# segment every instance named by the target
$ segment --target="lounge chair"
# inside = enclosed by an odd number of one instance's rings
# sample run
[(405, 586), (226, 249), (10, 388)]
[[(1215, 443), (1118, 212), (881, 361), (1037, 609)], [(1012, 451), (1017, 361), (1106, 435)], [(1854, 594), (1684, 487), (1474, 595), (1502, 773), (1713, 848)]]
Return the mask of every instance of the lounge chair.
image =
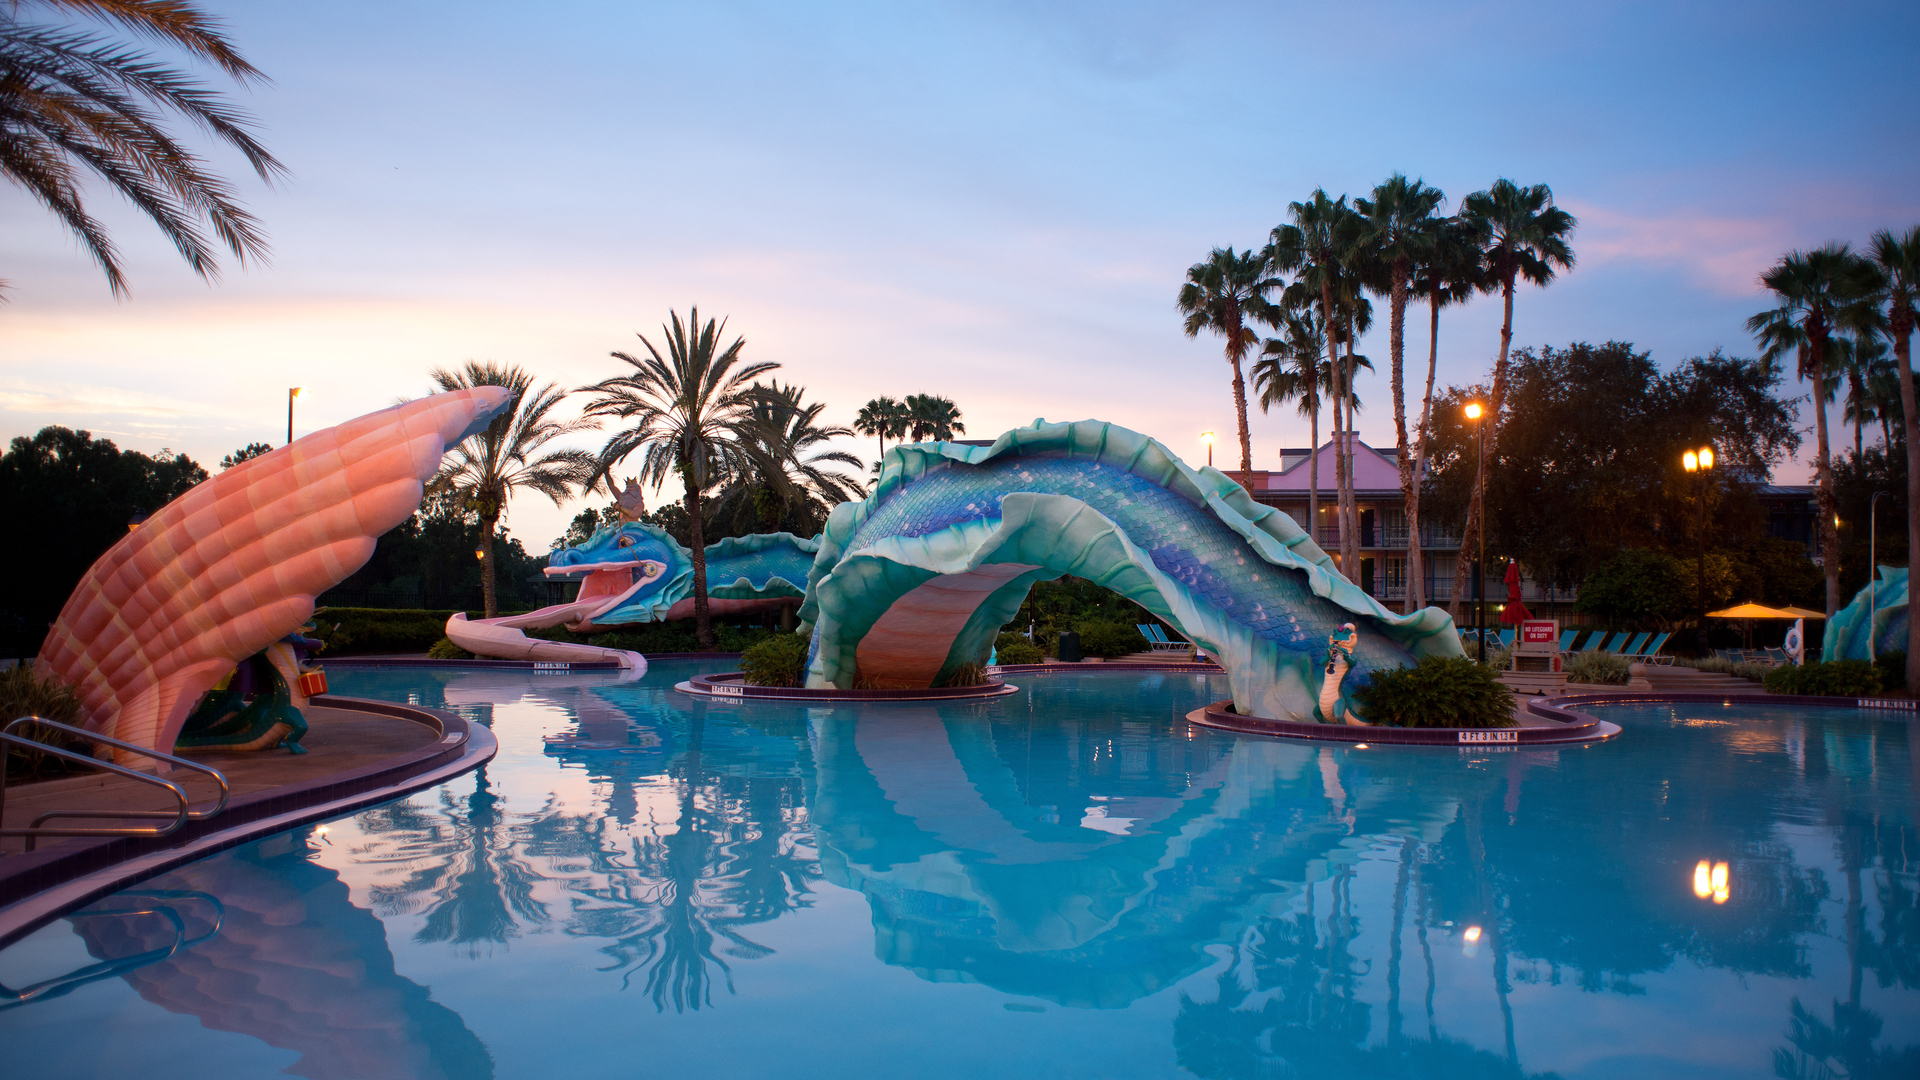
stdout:
[(1619, 632), (1602, 650), (1617, 655), (1621, 653), (1623, 647), (1630, 635), (1630, 632)]
[(1647, 633), (1642, 633), (1632, 640), (1618, 655), (1627, 659), (1635, 658), (1641, 655), (1644, 647), (1651, 634)]
[(1593, 651), (1599, 648), (1606, 638), (1606, 631), (1599, 630), (1593, 632), (1578, 651), (1582, 652)]
[(1769, 662), (1772, 666), (1781, 666), (1791, 663), (1790, 655), (1783, 648), (1768, 648), (1764, 650)]
[(1572, 647), (1581, 632), (1577, 630), (1566, 630), (1561, 636), (1558, 646), (1558, 650), (1563, 653), (1571, 651)]
[(1183, 641), (1173, 641), (1166, 636), (1160, 625), (1156, 624), (1136, 624), (1136, 627), (1147, 640), (1152, 651), (1185, 651), (1192, 648), (1190, 643)]
[(1672, 635), (1668, 633), (1659, 633), (1645, 649), (1637, 655), (1629, 658), (1645, 664), (1656, 664), (1666, 666), (1673, 665), (1674, 657), (1660, 655), (1660, 651)]
[(1498, 633), (1499, 648), (1504, 649), (1511, 649), (1515, 639), (1515, 630), (1510, 628), (1503, 630)]

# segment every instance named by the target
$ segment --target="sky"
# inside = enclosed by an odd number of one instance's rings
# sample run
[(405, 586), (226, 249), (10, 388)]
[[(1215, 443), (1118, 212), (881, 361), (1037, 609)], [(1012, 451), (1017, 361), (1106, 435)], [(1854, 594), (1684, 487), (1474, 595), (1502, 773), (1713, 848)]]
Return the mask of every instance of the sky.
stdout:
[[(168, 447), (210, 466), (244, 443), (285, 441), (287, 388), (300, 385), (295, 437), (428, 391), (428, 371), (477, 359), (525, 365), (539, 380), (574, 388), (615, 374), (675, 310), (717, 317), (844, 425), (869, 397), (933, 392), (956, 400), (972, 438), (1045, 419), (1106, 419), (1149, 434), (1198, 463), (1203, 430), (1219, 431), (1224, 467), (1234, 435), (1230, 374), (1217, 337), (1185, 338), (1174, 300), (1187, 268), (1218, 246), (1257, 247), (1314, 188), (1360, 196), (1398, 170), (1460, 198), (1501, 178), (1547, 186), (1578, 221), (1575, 268), (1516, 297), (1515, 345), (1630, 340), (1666, 368), (1717, 348), (1752, 356), (1744, 318), (1768, 306), (1756, 277), (1785, 251), (1920, 224), (1920, 78), (1912, 57), (1920, 7), (1897, 3), (1517, 4), (1107, 2), (784, 5), (767, 3), (253, 3), (203, 3), (271, 82), (238, 89), (204, 66), (195, 70), (247, 110), (291, 177), (268, 187), (229, 154), (207, 150), (270, 236), (272, 259), (202, 282), (140, 216), (100, 190), (89, 200), (123, 250), (131, 295), (119, 300), (63, 227), (20, 189), (0, 183), (0, 439), (62, 423), (149, 453)], [(1442, 314), (1440, 384), (1485, 380), (1498, 349), (1498, 296)], [(1360, 381), (1362, 438), (1393, 444), (1384, 305), (1363, 348), (1381, 371)], [(512, 533), (540, 552), (578, 509), (522, 493), (508, 508)], [(1306, 445), (1306, 423), (1289, 410), (1251, 417), (1255, 468), (1277, 468), (1279, 447)], [(1426, 321), (1410, 314), (1407, 355), (1425, 360)], [(1776, 479), (1802, 481), (1805, 462), (1785, 463)]]

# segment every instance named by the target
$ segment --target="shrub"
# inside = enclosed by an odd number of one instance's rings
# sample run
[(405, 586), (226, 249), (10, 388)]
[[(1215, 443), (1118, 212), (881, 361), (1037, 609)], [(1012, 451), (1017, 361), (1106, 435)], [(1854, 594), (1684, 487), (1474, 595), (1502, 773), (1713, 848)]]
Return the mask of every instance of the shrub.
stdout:
[(995, 650), (1003, 651), (1010, 646), (1019, 645), (1032, 645), (1033, 643), (1024, 633), (1003, 630), (995, 638)]
[(1044, 662), (1044, 655), (1039, 647), (1022, 638), (1018, 641), (997, 647), (997, 662), (1004, 665), (1025, 664), (1038, 664)]
[(1630, 680), (1629, 662), (1622, 657), (1599, 650), (1573, 654), (1567, 661), (1564, 668), (1569, 682), (1574, 683), (1605, 685), (1626, 685)]
[(347, 608), (321, 608), (314, 615), (315, 630), (312, 635), (325, 643), (325, 654), (331, 656), (426, 652), (445, 635), (446, 622), (456, 612), (449, 610)]
[(941, 687), (966, 687), (982, 685), (988, 681), (983, 664), (968, 662), (958, 666), (946, 677), (934, 685)]
[(1888, 690), (1906, 688), (1906, 652), (1902, 650), (1891, 650), (1879, 654), (1874, 661), (1874, 666), (1881, 676), (1882, 688)]
[[(78, 724), (81, 704), (74, 691), (59, 680), (38, 675), (31, 665), (23, 663), (0, 673), (0, 726), (24, 716), (35, 716), (60, 723)], [(40, 751), (9, 744), (4, 754), (4, 768), (9, 779), (22, 780), (44, 775), (61, 775), (70, 768), (62, 759)], [(36, 724), (16, 729), (15, 734), (86, 755), (92, 754), (92, 745), (86, 741)]]
[(1147, 650), (1148, 645), (1144, 636), (1132, 625), (1114, 622), (1096, 621), (1087, 621), (1077, 625), (1083, 655), (1113, 658)]
[(772, 636), (745, 649), (739, 662), (746, 682), (752, 685), (776, 687), (799, 687), (804, 681), (811, 638), (809, 634), (793, 633)]
[(1757, 663), (1731, 661), (1720, 657), (1701, 657), (1703, 658), (1682, 659), (1677, 662), (1703, 672), (1726, 674), (1758, 682), (1763, 680), (1768, 673), (1775, 669), (1772, 665)]
[(427, 656), (432, 659), (449, 660), (465, 660), (476, 658), (474, 654), (456, 644), (449, 638), (443, 636), (427, 650)]
[(1361, 717), (1370, 723), (1388, 726), (1493, 728), (1518, 726), (1513, 716), (1514, 698), (1491, 668), (1466, 658), (1426, 656), (1413, 666), (1374, 672), (1369, 683), (1355, 691), (1352, 697)]
[(1772, 669), (1765, 676), (1765, 687), (1768, 693), (1815, 696), (1868, 696), (1879, 693), (1882, 687), (1880, 672), (1868, 661), (1847, 659), (1828, 662), (1813, 662), (1800, 666), (1786, 665)]

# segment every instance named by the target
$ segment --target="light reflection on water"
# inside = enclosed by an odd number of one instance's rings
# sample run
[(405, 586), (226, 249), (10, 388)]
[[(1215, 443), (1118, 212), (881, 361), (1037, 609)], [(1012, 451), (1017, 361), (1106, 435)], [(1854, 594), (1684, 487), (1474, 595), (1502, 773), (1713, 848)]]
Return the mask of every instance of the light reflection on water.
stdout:
[[(224, 922), (203, 942), (0, 1013), (0, 1038), (39, 1075), (555, 1076), (697, 1071), (710, 1076), (1491, 1076), (1920, 1075), (1920, 936), (1913, 806), (1920, 761), (1905, 723), (1882, 714), (1697, 706), (1607, 710), (1627, 733), (1610, 744), (1558, 750), (1315, 747), (1188, 728), (1185, 712), (1226, 692), (1217, 679), (1110, 671), (1032, 679), (1021, 694), (982, 704), (806, 707), (803, 703), (709, 704), (669, 689), (698, 666), (661, 663), (645, 680), (618, 685), (601, 676), (339, 670), (336, 692), (450, 707), (495, 730), (502, 752), (487, 768), (407, 799), (229, 852), (141, 886), (217, 897)], [(0, 955), (0, 983), (16, 988), (105, 960), (163, 954), (178, 936), (208, 935), (213, 904), (185, 905), (172, 917), (100, 915), (59, 922)]]

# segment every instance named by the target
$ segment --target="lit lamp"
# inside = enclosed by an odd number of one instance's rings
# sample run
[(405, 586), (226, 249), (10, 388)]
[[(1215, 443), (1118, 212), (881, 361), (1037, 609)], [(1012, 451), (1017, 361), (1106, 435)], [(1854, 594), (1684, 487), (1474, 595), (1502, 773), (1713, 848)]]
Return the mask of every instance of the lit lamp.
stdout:
[(149, 516), (145, 509), (137, 507), (134, 510), (127, 523), (127, 527), (129, 532), (135, 531), (147, 520)]
[(289, 390), (287, 421), (287, 443), (291, 443), (293, 439), (293, 411), (294, 401), (302, 392), (302, 388), (294, 387)]
[(1207, 447), (1207, 464), (1210, 468), (1213, 464), (1212, 455), (1213, 444), (1216, 437), (1216, 433), (1212, 431), (1207, 431), (1202, 433), (1201, 438)]
[(485, 561), (487, 552), (487, 545), (483, 540), (475, 547), (474, 554), (477, 560)]
[(1714, 467), (1715, 457), (1710, 445), (1696, 450), (1688, 450), (1683, 455), (1683, 468), (1690, 473), (1698, 473), (1701, 478), (1699, 500), (1697, 574), (1699, 613), (1698, 647), (1703, 656), (1708, 654), (1709, 645), (1705, 619), (1706, 600), (1704, 570), (1705, 514), (1709, 483), (1707, 475)]
[[(1472, 588), (1475, 606), (1475, 624), (1478, 643), (1478, 659), (1483, 664), (1486, 659), (1486, 646), (1484, 630), (1484, 612), (1482, 576), (1482, 568), (1485, 558), (1485, 518), (1484, 493), (1481, 494), (1477, 532), (1479, 547), (1479, 557), (1473, 565)], [(1466, 419), (1476, 425), (1476, 451), (1479, 462), (1484, 462), (1484, 424), (1479, 423), (1484, 413), (1482, 406), (1477, 402), (1468, 402), (1463, 409)]]

